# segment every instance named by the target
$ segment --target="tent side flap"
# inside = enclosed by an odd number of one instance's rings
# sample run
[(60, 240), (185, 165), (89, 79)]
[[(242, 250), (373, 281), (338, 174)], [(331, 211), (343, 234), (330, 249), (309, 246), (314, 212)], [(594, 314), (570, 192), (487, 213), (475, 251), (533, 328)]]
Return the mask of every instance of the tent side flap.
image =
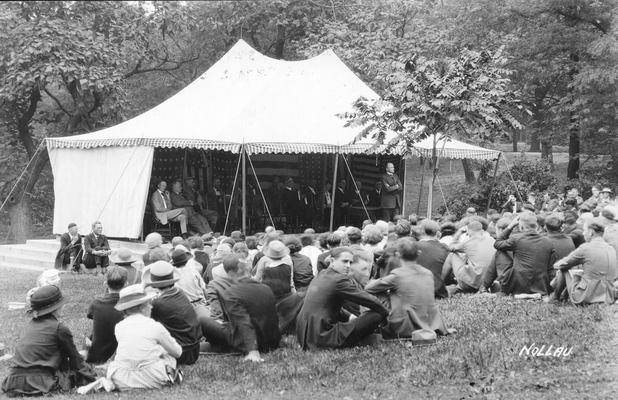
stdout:
[(54, 235), (66, 232), (68, 223), (75, 222), (80, 226), (80, 232), (84, 234), (90, 231), (91, 224), (95, 221), (102, 221), (105, 236), (118, 237), (138, 238), (141, 232), (153, 162), (154, 147), (135, 146), (133, 147), (102, 147), (94, 149), (48, 148), (50, 161), (54, 177), (54, 192), (55, 196), (53, 230)]

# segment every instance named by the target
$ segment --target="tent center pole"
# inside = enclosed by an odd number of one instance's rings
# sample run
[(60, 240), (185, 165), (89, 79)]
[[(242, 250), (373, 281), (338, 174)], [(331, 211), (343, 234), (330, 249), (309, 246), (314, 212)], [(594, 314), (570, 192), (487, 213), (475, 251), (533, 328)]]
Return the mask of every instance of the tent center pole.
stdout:
[(244, 235), (248, 235), (247, 228), (247, 216), (246, 193), (246, 148), (243, 142), (241, 153), (242, 161), (242, 231)]
[(331, 198), (330, 221), (329, 229), (331, 232), (333, 231), (334, 215), (335, 204), (336, 184), (338, 169), (339, 149), (338, 149), (334, 159), (334, 166), (332, 190)]

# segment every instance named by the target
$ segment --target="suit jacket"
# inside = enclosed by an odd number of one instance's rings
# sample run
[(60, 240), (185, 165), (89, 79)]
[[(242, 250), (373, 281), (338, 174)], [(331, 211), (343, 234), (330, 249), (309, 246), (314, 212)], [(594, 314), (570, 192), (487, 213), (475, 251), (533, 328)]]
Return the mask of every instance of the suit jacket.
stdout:
[[(159, 190), (155, 190), (151, 196), (151, 200), (153, 211), (158, 219), (163, 225), (167, 224), (168, 220), (167, 215), (167, 211), (172, 210), (172, 203), (168, 192), (166, 191), (162, 196)], [(163, 199), (163, 198), (165, 198), (165, 203)]]
[(75, 244), (71, 244), (71, 238), (70, 233), (66, 232), (61, 235), (60, 240), (60, 248), (56, 256), (55, 261), (55, 268), (59, 269), (65, 264), (70, 263), (70, 256), (71, 250), (76, 248), (80, 248), (82, 243), (81, 239), (78, 233), (78, 239)]
[(249, 278), (243, 278), (222, 293), (221, 299), (225, 314), (229, 318), (232, 329), (232, 339), (233, 347), (245, 353), (255, 350), (266, 352), (278, 348), (281, 337), (279, 330), (275, 299), (274, 295), (268, 286)]
[(319, 200), (318, 202), (319, 192), (313, 187), (307, 186), (304, 187), (302, 192), (303, 196), (304, 203), (304, 208), (315, 210), (319, 209)]
[(299, 199), (300, 195), (298, 190), (293, 187), (284, 187), (281, 193), (282, 201), (281, 205), (285, 213), (292, 215), (296, 215), (299, 211), (301, 203)]
[(369, 203), (365, 205), (368, 205), (366, 206), (380, 207), (381, 203), (381, 196), (382, 191), (379, 192), (374, 189), (372, 189), (369, 193)]
[(298, 342), (303, 349), (309, 349), (335, 347), (341, 347), (354, 331), (355, 322), (346, 322), (350, 314), (342, 312), (342, 306), (346, 300), (366, 307), (381, 314), (386, 317), (388, 311), (377, 298), (358, 287), (349, 276), (337, 272), (329, 267), (313, 279), (307, 290), (302, 308), (297, 318), (296, 331)]
[(416, 261), (420, 265), (431, 271), (434, 276), (434, 284), (435, 296), (438, 298), (445, 298), (449, 296), (441, 276), (444, 263), (450, 253), (448, 248), (442, 243), (437, 240), (433, 239), (431, 240), (421, 240), (417, 243), (420, 253)]
[(549, 283), (554, 274), (553, 264), (556, 261), (554, 247), (550, 239), (535, 232), (526, 232), (514, 235), (510, 235), (510, 230), (506, 229), (496, 241), (493, 246), (498, 250), (505, 251), (513, 251), (513, 267), (510, 275), (503, 286), (503, 291), (508, 294), (531, 293), (535, 293), (548, 294), (550, 290)]
[(178, 194), (174, 192), (169, 192), (169, 196), (171, 200), (173, 209), (178, 208), (192, 207), (191, 201), (184, 197), (185, 196), (181, 193)]
[(85, 236), (83, 240), (84, 240), (84, 246), (86, 254), (92, 254), (92, 250), (110, 250), (110, 248), (107, 237), (101, 234), (96, 239), (94, 233), (91, 233)]
[(448, 333), (435, 301), (434, 292), (433, 273), (415, 263), (410, 264), (404, 263), (404, 265), (394, 270), (388, 275), (380, 279), (371, 281), (366, 286), (367, 292), (377, 295), (388, 292), (391, 309), (387, 321), (387, 325), (383, 330), (383, 334), (388, 337), (403, 338), (411, 337), (413, 331), (420, 329), (428, 329), (444, 335)]
[(396, 173), (391, 175), (384, 173), (381, 178), (382, 182), (381, 200), (380, 207), (383, 208), (401, 208), (402, 202), (401, 198), (402, 186), (401, 182)]

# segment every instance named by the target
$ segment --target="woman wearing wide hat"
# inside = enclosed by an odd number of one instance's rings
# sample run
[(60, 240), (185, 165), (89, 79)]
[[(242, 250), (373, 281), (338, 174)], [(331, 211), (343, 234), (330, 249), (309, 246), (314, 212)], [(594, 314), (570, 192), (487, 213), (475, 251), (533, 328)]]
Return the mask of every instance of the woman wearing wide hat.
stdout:
[(115, 308), (125, 314), (124, 320), (118, 323), (115, 330), (118, 345), (115, 358), (110, 364), (107, 371), (107, 377), (118, 390), (127, 390), (135, 388), (159, 388), (180, 381), (181, 376), (176, 369), (176, 358), (181, 356), (182, 348), (170, 334), (163, 325), (150, 318), (151, 308), (151, 300), (155, 297), (155, 293), (145, 291), (143, 285), (131, 285), (121, 290), (118, 302)]
[(39, 288), (31, 295), (28, 313), (33, 318), (26, 327), (16, 347), (13, 362), (13, 366), (2, 384), (2, 391), (10, 396), (41, 395), (57, 391), (68, 391), (73, 387), (91, 382), (96, 379), (96, 375), (78, 352), (73, 341), (73, 336), (70, 330), (58, 320), (60, 310), (66, 301), (58, 287), (53, 285), (48, 285)]
[(131, 285), (137, 283), (139, 283), (141, 279), (141, 275), (133, 264), (138, 261), (137, 259), (129, 249), (125, 248), (120, 248), (113, 252), (110, 256), (110, 260), (114, 265), (122, 267), (127, 270), (127, 285)]

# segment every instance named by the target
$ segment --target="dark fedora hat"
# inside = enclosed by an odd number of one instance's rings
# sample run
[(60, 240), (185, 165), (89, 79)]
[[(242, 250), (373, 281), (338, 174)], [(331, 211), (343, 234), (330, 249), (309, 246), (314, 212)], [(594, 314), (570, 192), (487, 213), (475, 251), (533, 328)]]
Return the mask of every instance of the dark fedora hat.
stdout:
[(191, 257), (190, 253), (189, 253), (183, 249), (178, 248), (173, 251), (172, 256), (172, 265), (175, 266), (181, 266), (186, 264)]
[(66, 303), (66, 299), (62, 294), (61, 290), (56, 286), (52, 285), (49, 285), (38, 288), (32, 295), (30, 299), (30, 309), (27, 311), (35, 318), (49, 314), (57, 310)]

